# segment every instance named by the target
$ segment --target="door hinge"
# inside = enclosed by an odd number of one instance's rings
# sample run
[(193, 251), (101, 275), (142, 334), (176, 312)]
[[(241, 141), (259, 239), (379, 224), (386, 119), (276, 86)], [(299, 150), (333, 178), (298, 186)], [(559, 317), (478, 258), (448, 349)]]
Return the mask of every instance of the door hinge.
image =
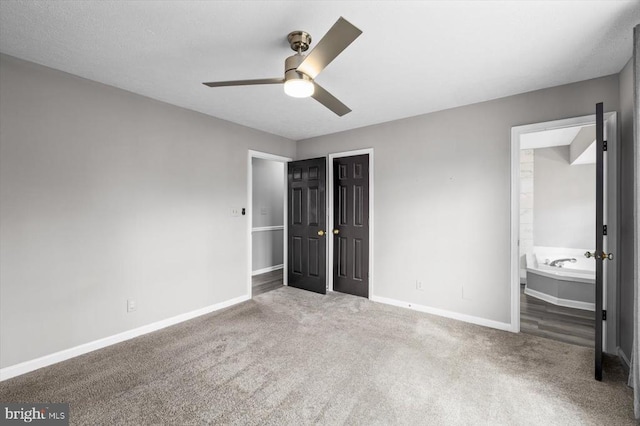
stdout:
[(604, 310), (602, 312), (602, 320), (605, 321), (607, 320), (607, 312), (608, 311)]
[(607, 234), (607, 225), (603, 225), (603, 235), (606, 236)]
[(607, 151), (608, 149), (608, 145), (607, 141), (603, 141), (603, 151)]

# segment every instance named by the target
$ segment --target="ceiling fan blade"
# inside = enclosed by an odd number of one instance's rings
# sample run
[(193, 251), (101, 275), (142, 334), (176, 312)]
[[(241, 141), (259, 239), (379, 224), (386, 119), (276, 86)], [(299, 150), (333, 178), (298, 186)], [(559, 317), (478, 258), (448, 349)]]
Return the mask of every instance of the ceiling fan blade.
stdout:
[(285, 79), (281, 78), (269, 78), (265, 79), (243, 80), (232, 81), (214, 82), (208, 82), (202, 83), (209, 87), (239, 86), (250, 85), (275, 84), (283, 83)]
[(336, 22), (297, 68), (297, 71), (305, 74), (313, 79), (360, 35), (363, 32), (343, 18), (341, 16)]
[(312, 97), (326, 107), (339, 116), (343, 116), (352, 110), (344, 104), (315, 82), (314, 83), (314, 92)]

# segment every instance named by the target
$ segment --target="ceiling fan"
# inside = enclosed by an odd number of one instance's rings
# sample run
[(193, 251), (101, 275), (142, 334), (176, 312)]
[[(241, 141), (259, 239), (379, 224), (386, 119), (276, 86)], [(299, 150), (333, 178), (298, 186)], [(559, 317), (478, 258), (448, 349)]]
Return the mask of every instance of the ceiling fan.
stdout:
[(211, 87), (236, 86), (268, 84), (284, 84), (284, 90), (287, 95), (300, 98), (312, 97), (340, 117), (352, 111), (349, 108), (314, 81), (318, 74), (358, 37), (363, 32), (341, 17), (340, 17), (319, 42), (313, 50), (305, 56), (301, 52), (307, 52), (311, 43), (311, 36), (305, 31), (294, 31), (288, 34), (287, 39), (291, 47), (296, 53), (285, 60), (285, 69), (284, 78), (275, 78), (214, 82), (207, 82), (202, 84)]

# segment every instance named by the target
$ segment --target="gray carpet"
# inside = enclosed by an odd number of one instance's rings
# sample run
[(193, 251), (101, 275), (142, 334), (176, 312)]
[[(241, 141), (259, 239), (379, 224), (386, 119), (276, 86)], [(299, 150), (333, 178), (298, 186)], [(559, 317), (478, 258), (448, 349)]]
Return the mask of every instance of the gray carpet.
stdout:
[(592, 379), (592, 350), (529, 335), (508, 333), (375, 303), (365, 299), (335, 293), (324, 296), (284, 286), (245, 303), (0, 383), (1, 402), (70, 402), (72, 424), (310, 424), (412, 424), (457, 425), (481, 424), (502, 425), (612, 425), (635, 424), (632, 414), (632, 393), (617, 362), (609, 362), (603, 383)]

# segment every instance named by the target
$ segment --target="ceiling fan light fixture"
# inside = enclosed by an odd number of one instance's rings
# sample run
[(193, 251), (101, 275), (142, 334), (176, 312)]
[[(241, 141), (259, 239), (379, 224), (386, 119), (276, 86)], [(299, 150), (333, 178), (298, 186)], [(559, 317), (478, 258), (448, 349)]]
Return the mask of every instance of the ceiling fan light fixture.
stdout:
[(239, 86), (273, 84), (284, 84), (284, 91), (289, 96), (299, 98), (311, 97), (340, 117), (352, 111), (347, 106), (322, 87), (314, 82), (319, 73), (324, 69), (363, 32), (341, 17), (320, 40), (312, 51), (305, 56), (301, 53), (308, 50), (311, 43), (311, 36), (303, 31), (293, 31), (287, 36), (287, 40), (295, 54), (285, 58), (284, 78), (273, 78), (229, 81), (206, 82), (202, 83), (209, 87)]
[(306, 78), (295, 78), (286, 80), (284, 84), (284, 90), (287, 95), (292, 97), (299, 98), (306, 98), (312, 96), (314, 93), (314, 84), (310, 79)]

